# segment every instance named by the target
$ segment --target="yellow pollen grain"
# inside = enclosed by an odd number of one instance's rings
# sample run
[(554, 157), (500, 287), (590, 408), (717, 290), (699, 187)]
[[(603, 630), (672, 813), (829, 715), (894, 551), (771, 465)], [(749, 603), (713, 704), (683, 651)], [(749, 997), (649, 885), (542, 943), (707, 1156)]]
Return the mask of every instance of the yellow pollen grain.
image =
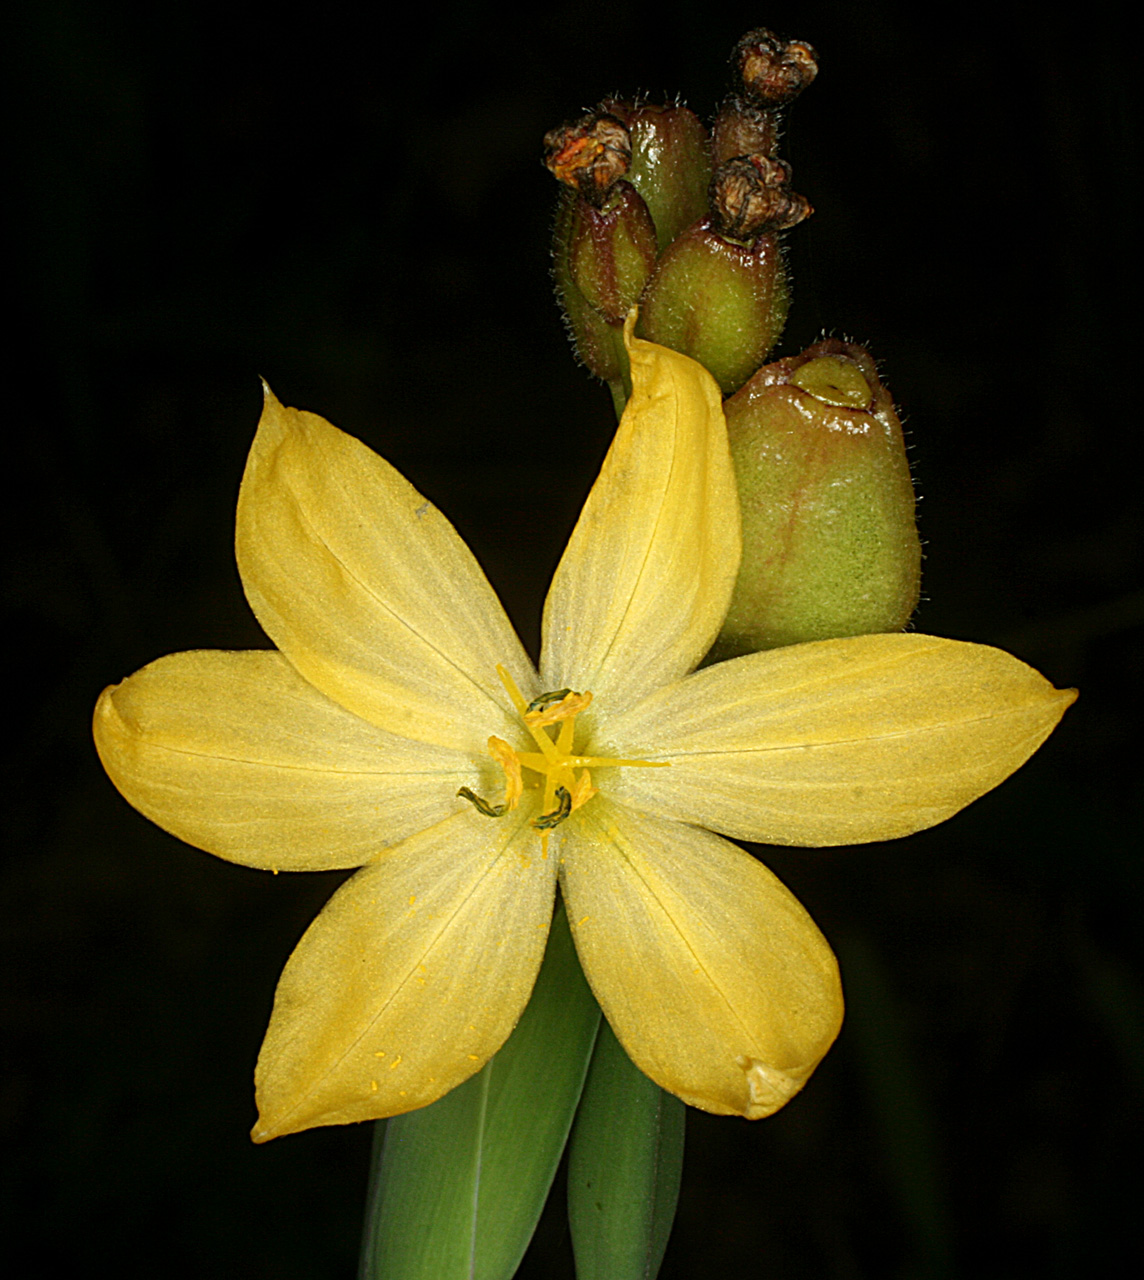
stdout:
[(371, 1092), (378, 1092), (378, 1083), (376, 1079), (371, 1080)]
[(393, 1070), (402, 1062), (403, 1056), (399, 1054), (390, 1065), (388, 1069)]

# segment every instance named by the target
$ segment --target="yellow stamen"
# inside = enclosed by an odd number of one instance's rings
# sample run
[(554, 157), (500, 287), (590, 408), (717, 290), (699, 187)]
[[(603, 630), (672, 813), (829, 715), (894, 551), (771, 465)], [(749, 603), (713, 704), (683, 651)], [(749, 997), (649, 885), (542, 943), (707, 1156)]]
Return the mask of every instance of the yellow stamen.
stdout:
[(584, 770), (571, 789), (571, 811), (575, 811), (595, 795), (598, 789), (591, 785), (591, 776), (589, 770)]
[(526, 703), (518, 687), (510, 674), (503, 665), (498, 664), (496, 670), (499, 678), (519, 714), (523, 717), (527, 714), (530, 704)]
[[(670, 762), (662, 762), (628, 759), (586, 756), (566, 756), (561, 756), (560, 763), (564, 768), (573, 769), (615, 767), (670, 767)], [(550, 757), (537, 753), (519, 752), (517, 757), (521, 765), (525, 768), (538, 773), (547, 773), (550, 768)]]
[(491, 756), (501, 766), (505, 776), (505, 786), (504, 809), (509, 812), (516, 807), (522, 795), (523, 783), (520, 760), (510, 744), (494, 735), (488, 739), (488, 748)]
[(541, 729), (535, 728), (527, 723), (528, 706), (509, 672), (502, 666), (498, 664), (497, 673), (518, 712), (524, 720), (534, 739), (546, 758), (554, 765), (559, 764), (557, 749), (549, 736)]
[(573, 691), (568, 688), (562, 689), (542, 694), (535, 698), (528, 704), (525, 714), (529, 715), (543, 710), (549, 706), (560, 701)]
[[(497, 666), (497, 673), (508, 695), (539, 750), (526, 752), (515, 751), (507, 742), (495, 737), (489, 738), (489, 752), (506, 773), (505, 803), (497, 808), (502, 813), (516, 806), (523, 790), (522, 769), (543, 776), (541, 812), (531, 825), (541, 833), (543, 856), (547, 857), (547, 842), (550, 831), (598, 793), (592, 784), (590, 769), (618, 767), (669, 767), (669, 762), (572, 755), (576, 717), (592, 704), (593, 694), (564, 689), (542, 694), (528, 704), (509, 672), (502, 666)], [(491, 807), (468, 792), (465, 796), (483, 812), (491, 812)], [(560, 726), (554, 739), (546, 730), (555, 725)]]
[(545, 708), (526, 712), (524, 719), (529, 728), (541, 728), (561, 722), (568, 722), (588, 707), (592, 700), (592, 694), (569, 691), (557, 702)]
[(575, 729), (575, 717), (563, 721), (557, 739), (557, 749), (560, 754), (566, 756), (572, 747)]

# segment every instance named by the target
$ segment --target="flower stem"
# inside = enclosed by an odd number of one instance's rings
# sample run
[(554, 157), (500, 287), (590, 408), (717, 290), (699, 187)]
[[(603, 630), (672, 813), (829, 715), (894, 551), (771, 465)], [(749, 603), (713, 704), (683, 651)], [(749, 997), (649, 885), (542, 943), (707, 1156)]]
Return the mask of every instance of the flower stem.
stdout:
[(679, 1099), (659, 1088), (633, 1065), (606, 1021), (602, 1022), (570, 1144), (568, 1184), (569, 1214), (578, 1280), (654, 1280), (663, 1259), (678, 1200), (683, 1160), (685, 1107)]
[(377, 1124), (358, 1280), (510, 1280), (528, 1246), (562, 1153), (582, 1089), (600, 1019), (599, 1009), (579, 968), (562, 904), (557, 905), (545, 957), (530, 1003), (509, 1040), (482, 1071), (428, 1107)]

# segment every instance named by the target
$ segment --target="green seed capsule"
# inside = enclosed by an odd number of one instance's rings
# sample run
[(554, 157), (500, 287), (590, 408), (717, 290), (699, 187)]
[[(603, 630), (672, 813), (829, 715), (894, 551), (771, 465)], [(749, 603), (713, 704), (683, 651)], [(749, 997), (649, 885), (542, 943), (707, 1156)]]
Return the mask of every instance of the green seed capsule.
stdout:
[(775, 234), (800, 222), (812, 212), (809, 203), (790, 189), (790, 167), (776, 157), (760, 154), (738, 157), (721, 165), (713, 175), (708, 191), (709, 215), (682, 234), (663, 255), (645, 291), (641, 306), (641, 335), (693, 357), (708, 368), (726, 395), (736, 391), (759, 367), (782, 332), (789, 298), (785, 269)]
[(757, 370), (783, 329), (788, 307), (787, 277), (776, 237), (762, 234), (752, 245), (737, 243), (716, 233), (705, 218), (679, 237), (662, 257), (642, 299), (639, 335), (693, 357), (710, 371), (726, 395), (735, 391)]
[(631, 152), (630, 166), (626, 176), (646, 202), (656, 229), (658, 249), (661, 254), (685, 229), (707, 213), (706, 197), (712, 171), (709, 142), (706, 131), (696, 115), (685, 106), (636, 105), (616, 100), (606, 100), (599, 108), (624, 122), (629, 132)]
[(742, 502), (743, 558), (732, 604), (714, 654), (723, 658), (792, 643), (903, 629), (917, 604), (920, 586), (920, 545), (915, 524), (915, 499), (900, 422), (868, 352), (855, 345), (827, 339), (797, 356), (764, 367), (724, 406)]
[(558, 209), (554, 231), (553, 252), (553, 272), (557, 296), (562, 308), (567, 328), (579, 358), (592, 373), (611, 384), (619, 384), (627, 374), (627, 365), (622, 340), (622, 328), (612, 324), (587, 301), (574, 279), (571, 260), (572, 227), (578, 202), (577, 197), (565, 194)]
[(575, 201), (572, 209), (568, 255), (569, 273), (584, 299), (606, 320), (620, 327), (628, 312), (637, 302), (656, 262), (655, 230), (645, 203), (630, 182), (620, 180), (613, 185), (606, 201), (598, 207), (581, 198)]
[(621, 332), (626, 313), (636, 303), (654, 265), (657, 251), (656, 232), (647, 206), (632, 184), (624, 179), (632, 159), (631, 139), (624, 122), (607, 112), (596, 111), (549, 132), (545, 139), (545, 164), (562, 185), (562, 197), (554, 228), (554, 273), (557, 291), (578, 355), (593, 373), (610, 383), (616, 395), (622, 394), (628, 374)]

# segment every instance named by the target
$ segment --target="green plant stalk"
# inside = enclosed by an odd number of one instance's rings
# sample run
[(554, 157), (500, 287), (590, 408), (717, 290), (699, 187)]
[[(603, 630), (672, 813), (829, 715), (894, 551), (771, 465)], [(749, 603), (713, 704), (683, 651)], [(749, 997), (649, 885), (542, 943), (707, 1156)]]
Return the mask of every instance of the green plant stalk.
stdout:
[(671, 1230), (679, 1194), (684, 1146), (685, 1105), (657, 1086), (633, 1065), (606, 1021), (602, 1022), (569, 1147), (568, 1190), (569, 1216), (578, 1280), (653, 1280), (660, 1268)]
[(430, 1106), (377, 1124), (358, 1280), (510, 1280), (527, 1249), (560, 1159), (580, 1096), (600, 1021), (600, 1012), (579, 967), (562, 903), (557, 905), (545, 957), (531, 1000), (509, 1040), (481, 1072)]

